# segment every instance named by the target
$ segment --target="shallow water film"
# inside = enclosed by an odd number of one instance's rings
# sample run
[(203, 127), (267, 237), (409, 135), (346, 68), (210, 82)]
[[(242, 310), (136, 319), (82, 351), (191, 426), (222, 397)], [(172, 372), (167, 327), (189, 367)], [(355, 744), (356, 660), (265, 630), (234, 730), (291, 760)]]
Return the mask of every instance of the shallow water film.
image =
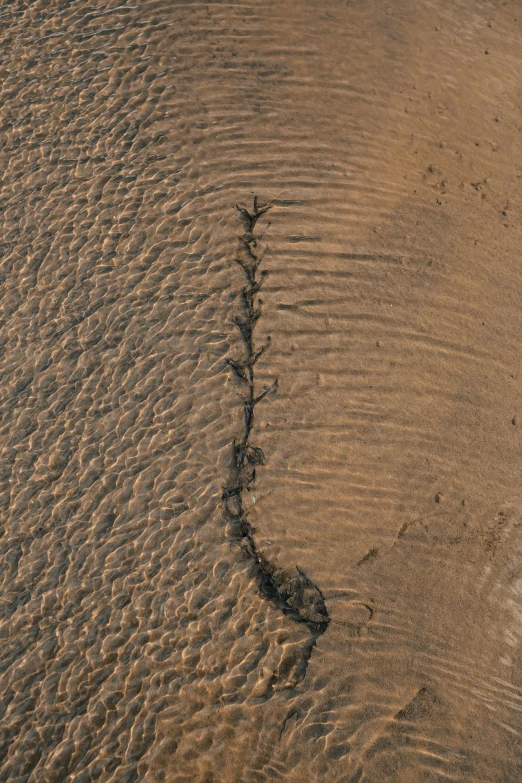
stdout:
[(522, 223), (522, 8), (517, 0), (267, 0), (14, 1), (0, 5), (0, 783), (514, 783), (522, 779)]

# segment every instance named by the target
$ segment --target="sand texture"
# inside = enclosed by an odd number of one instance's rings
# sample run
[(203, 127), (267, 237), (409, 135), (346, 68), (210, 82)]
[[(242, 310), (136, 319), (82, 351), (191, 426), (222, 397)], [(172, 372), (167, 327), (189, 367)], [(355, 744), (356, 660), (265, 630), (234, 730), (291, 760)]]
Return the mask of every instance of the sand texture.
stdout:
[(518, 0), (266, 0), (262, 3), (182, 0), (17, 0), (0, 5), (0, 467), (0, 783), (515, 783), (522, 780), (522, 222), (522, 8)]

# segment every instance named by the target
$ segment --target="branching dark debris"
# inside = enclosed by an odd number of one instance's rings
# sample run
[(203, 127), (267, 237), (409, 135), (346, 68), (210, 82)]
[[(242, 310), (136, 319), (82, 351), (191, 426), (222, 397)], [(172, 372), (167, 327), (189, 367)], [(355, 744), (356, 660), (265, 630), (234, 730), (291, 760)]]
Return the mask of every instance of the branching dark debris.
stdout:
[(240, 541), (243, 549), (251, 561), (255, 572), (260, 593), (294, 621), (306, 624), (312, 637), (304, 646), (303, 652), (302, 679), (306, 672), (306, 667), (317, 639), (327, 628), (330, 621), (324, 597), (319, 589), (300, 568), (296, 567), (296, 574), (291, 574), (275, 567), (257, 547), (254, 529), (243, 506), (243, 492), (254, 488), (257, 466), (265, 465), (265, 456), (261, 448), (250, 443), (251, 433), (253, 428), (255, 407), (268, 396), (277, 393), (278, 381), (260, 391), (256, 390), (254, 366), (269, 346), (271, 338), (257, 351), (254, 344), (254, 329), (262, 313), (262, 303), (258, 296), (267, 273), (262, 271), (258, 274), (262, 258), (256, 249), (260, 235), (254, 233), (259, 219), (271, 208), (271, 204), (261, 204), (255, 196), (252, 209), (240, 205), (236, 205), (245, 231), (239, 238), (239, 251), (235, 260), (244, 271), (247, 285), (242, 289), (240, 298), (241, 312), (232, 319), (240, 333), (244, 346), (244, 356), (237, 358), (227, 357), (226, 361), (235, 376), (246, 388), (243, 396), (244, 430), (241, 440), (234, 440), (232, 466), (228, 482), (223, 491), (224, 514), (232, 535)]

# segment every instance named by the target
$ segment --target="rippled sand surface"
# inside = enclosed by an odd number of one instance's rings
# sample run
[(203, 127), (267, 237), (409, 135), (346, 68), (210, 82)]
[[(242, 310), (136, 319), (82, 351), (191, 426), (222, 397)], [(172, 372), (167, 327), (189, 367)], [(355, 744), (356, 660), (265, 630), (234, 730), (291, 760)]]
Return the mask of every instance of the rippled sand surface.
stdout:
[[(1, 488), (0, 579), (0, 780), (9, 783), (269, 783), (353, 783), (516, 782), (522, 775), (522, 613), (521, 306), (522, 8), (512, 1), (268, 0), (263, 4), (168, 0), (97, 2), (7, 2), (0, 7)], [(233, 322), (244, 281), (235, 259), (241, 230), (235, 203), (251, 203), (255, 193), (272, 207), (262, 227), (266, 277), (256, 338), (272, 345), (255, 367), (259, 384), (279, 386), (257, 409), (252, 436), (267, 458), (243, 499), (262, 556), (289, 574), (299, 565), (324, 595), (331, 622), (314, 647), (303, 679), (301, 668), (310, 633), (261, 594), (252, 563), (224, 517), (221, 496), (231, 470), (231, 443), (242, 434), (241, 384), (224, 362), (241, 347)]]

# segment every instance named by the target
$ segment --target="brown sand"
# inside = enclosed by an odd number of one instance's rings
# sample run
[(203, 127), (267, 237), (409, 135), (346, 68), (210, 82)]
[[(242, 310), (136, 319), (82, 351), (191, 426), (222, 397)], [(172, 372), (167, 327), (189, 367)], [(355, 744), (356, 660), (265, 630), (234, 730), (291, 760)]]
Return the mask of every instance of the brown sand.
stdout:
[[(0, 7), (0, 174), (2, 282), (1, 567), (0, 780), (4, 783), (258, 783), (265, 781), (340, 783), (516, 782), (522, 778), (522, 649), (521, 345), (522, 7), (513, 0), (267, 0), (263, 4), (164, 0), (45, 2), (9, 2)], [(231, 470), (231, 442), (242, 433), (241, 384), (224, 363), (241, 345), (232, 321), (244, 282), (235, 261), (239, 229), (235, 202), (251, 203), (254, 193), (273, 204), (264, 238), (266, 279), (256, 340), (271, 335), (271, 349), (255, 366), (260, 386), (279, 380), (279, 393), (259, 405), (251, 437), (267, 458), (243, 499), (259, 552), (282, 574), (301, 568), (324, 595), (331, 621), (313, 648), (304, 679), (297, 672), (310, 631), (262, 595), (252, 562), (224, 519), (221, 495)]]

